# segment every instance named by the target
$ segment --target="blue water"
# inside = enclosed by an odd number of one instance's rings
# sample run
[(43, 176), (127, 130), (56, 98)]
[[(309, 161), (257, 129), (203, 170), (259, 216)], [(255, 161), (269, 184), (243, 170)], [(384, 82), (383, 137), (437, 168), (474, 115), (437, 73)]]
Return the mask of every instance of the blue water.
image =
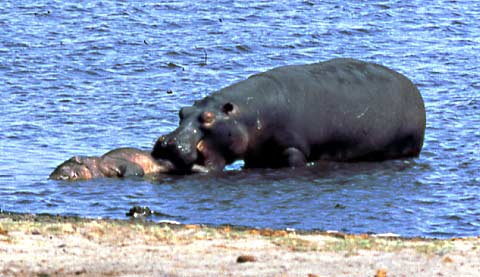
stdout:
[[(370, 232), (377, 233), (393, 232), (405, 236), (446, 237), (480, 235), (480, 27), (480, 4), (477, 0), (447, 1), (372, 1), (151, 1), (82, 1), (75, 3), (60, 1), (6, 0), (0, 7), (0, 209), (17, 212), (44, 213), (93, 217), (126, 218), (125, 213), (134, 205), (145, 205), (158, 212), (151, 220), (172, 220), (186, 223), (231, 224), (258, 227), (333, 230), (356, 233)], [(101, 179), (72, 183), (47, 180), (48, 174), (60, 163), (73, 155), (100, 155), (114, 148), (127, 146), (150, 149), (157, 137), (174, 129), (178, 123), (177, 112), (179, 108), (252, 74), (282, 65), (311, 63), (335, 57), (350, 57), (383, 64), (403, 73), (417, 84), (425, 100), (428, 121), (423, 152), (419, 158), (378, 163), (340, 164), (323, 163), (306, 169), (264, 170), (241, 170), (241, 164), (232, 165), (227, 172), (213, 176), (162, 176), (155, 180), (131, 179)]]

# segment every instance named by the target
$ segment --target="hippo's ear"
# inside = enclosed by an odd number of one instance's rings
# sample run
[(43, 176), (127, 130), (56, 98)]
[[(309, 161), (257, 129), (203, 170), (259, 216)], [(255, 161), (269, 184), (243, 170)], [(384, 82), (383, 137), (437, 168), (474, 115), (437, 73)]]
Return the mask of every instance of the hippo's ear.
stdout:
[(184, 107), (180, 109), (179, 113), (179, 117), (181, 120), (189, 116), (194, 112), (194, 108), (192, 107)]
[(83, 164), (83, 158), (80, 156), (75, 156), (69, 159), (69, 161), (70, 161), (77, 164)]
[(231, 115), (237, 112), (238, 109), (236, 105), (230, 102), (228, 102), (224, 104), (222, 108), (223, 113), (225, 113), (227, 115)]

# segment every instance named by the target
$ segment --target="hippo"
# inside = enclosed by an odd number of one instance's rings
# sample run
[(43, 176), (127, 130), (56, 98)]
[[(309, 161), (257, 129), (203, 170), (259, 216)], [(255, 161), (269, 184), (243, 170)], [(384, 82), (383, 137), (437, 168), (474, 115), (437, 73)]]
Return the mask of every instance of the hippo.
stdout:
[[(56, 180), (67, 180), (72, 181), (81, 180), (85, 180), (102, 177), (116, 177), (141, 176), (155, 174), (176, 172), (175, 168), (172, 163), (166, 160), (156, 160), (150, 155), (150, 151), (145, 151), (134, 148), (125, 147), (127, 148), (118, 148), (110, 151), (99, 157), (86, 157), (76, 156), (69, 159), (61, 164), (50, 174), (49, 178)], [(194, 167), (192, 171), (201, 172), (201, 167)]]
[(180, 126), (170, 133), (159, 137), (152, 150), (152, 156), (156, 159), (167, 159), (177, 167), (188, 170), (195, 165), (203, 166), (210, 171), (218, 171), (236, 160), (244, 160), (244, 168), (264, 168), (301, 167), (315, 161), (322, 160), (342, 162), (379, 161), (390, 159), (416, 157), (420, 154), (423, 144), (426, 121), (424, 102), (417, 87), (405, 76), (382, 65), (348, 58), (339, 58), (313, 64), (281, 66), (253, 76), (215, 92), (203, 99), (194, 102), (193, 106), (179, 110)]

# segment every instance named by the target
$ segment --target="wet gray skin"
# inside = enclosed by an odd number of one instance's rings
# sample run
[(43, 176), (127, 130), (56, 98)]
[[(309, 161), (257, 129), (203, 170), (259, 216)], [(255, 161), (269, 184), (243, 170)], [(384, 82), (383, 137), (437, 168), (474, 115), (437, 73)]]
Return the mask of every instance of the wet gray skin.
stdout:
[[(172, 163), (166, 160), (157, 160), (153, 159), (149, 152), (133, 148), (119, 148), (108, 152), (100, 157), (86, 157), (76, 156), (69, 159), (61, 164), (50, 174), (49, 178), (55, 180), (66, 180), (70, 181), (85, 180), (102, 177), (113, 178), (117, 177), (140, 176), (164, 173), (172, 173), (177, 172)], [(194, 167), (191, 172), (204, 172), (204, 169), (200, 167)]]
[(322, 160), (344, 162), (367, 161), (378, 161), (418, 156), (422, 148), (426, 123), (426, 114), (422, 97), (417, 87), (405, 76), (384, 66), (352, 59), (338, 58), (319, 63), (278, 67), (255, 75), (215, 92), (201, 100), (195, 101), (193, 106), (182, 108), (179, 113), (180, 124), (174, 131), (159, 138), (153, 147), (152, 154), (153, 158), (170, 160), (176, 167), (188, 169), (199, 164), (211, 170), (220, 170), (237, 160), (243, 160), (246, 168), (302, 167), (311, 162)]

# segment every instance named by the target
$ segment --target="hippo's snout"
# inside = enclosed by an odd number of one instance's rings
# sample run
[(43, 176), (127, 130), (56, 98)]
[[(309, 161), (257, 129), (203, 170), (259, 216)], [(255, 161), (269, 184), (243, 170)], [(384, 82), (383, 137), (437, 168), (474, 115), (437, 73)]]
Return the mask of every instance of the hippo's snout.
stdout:
[(191, 137), (187, 137), (183, 139), (177, 135), (173, 134), (160, 137), (155, 144), (152, 151), (152, 156), (156, 159), (163, 159), (171, 161), (178, 169), (189, 169), (197, 160), (198, 156), (196, 147), (196, 143), (193, 141)]

